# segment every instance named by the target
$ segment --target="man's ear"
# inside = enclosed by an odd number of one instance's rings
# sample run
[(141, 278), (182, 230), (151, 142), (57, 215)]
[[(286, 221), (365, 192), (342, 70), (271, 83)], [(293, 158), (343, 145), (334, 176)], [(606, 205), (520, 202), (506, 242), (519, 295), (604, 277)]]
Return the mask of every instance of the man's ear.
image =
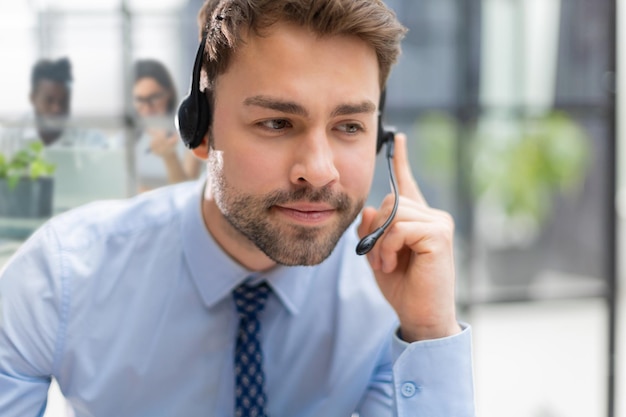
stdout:
[(201, 143), (195, 148), (191, 149), (191, 150), (196, 157), (202, 160), (204, 160), (208, 159), (209, 151), (209, 133), (207, 132), (203, 138)]

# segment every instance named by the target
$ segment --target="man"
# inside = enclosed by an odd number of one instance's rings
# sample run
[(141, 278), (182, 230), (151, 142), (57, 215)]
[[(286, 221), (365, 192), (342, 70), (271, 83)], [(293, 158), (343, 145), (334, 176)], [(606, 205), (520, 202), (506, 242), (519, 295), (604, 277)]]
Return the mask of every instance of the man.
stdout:
[(380, 96), (391, 66), (395, 62), (404, 29), (380, 0), (209, 0), (199, 14), (205, 49), (202, 79), (212, 121), (193, 152), (207, 161), (207, 185), (190, 183), (158, 189), (129, 201), (95, 204), (56, 218), (43, 227), (6, 266), (0, 277), (3, 319), (0, 325), (0, 393), (0, 414), (25, 416), (41, 414), (51, 376), (55, 378), (78, 416), (351, 416), (474, 416), (470, 329), (456, 323), (454, 295), (453, 226), (449, 215), (428, 207), (408, 167), (405, 135), (397, 135), (394, 167), (401, 201), (393, 221), (365, 259), (354, 254), (359, 234), (361, 238), (383, 224), (392, 210), (392, 195), (378, 209), (366, 208), (358, 220), (374, 174)]
[(67, 120), (70, 114), (72, 84), (73, 80), (70, 61), (66, 58), (61, 58), (57, 60), (42, 59), (36, 62), (32, 69), (29, 98), (33, 111), (19, 122), (20, 126), (7, 129), (0, 134), (0, 152), (8, 156), (23, 148), (29, 143), (40, 141), (47, 147), (90, 146), (103, 147), (107, 145), (106, 137), (98, 132), (84, 129), (71, 128), (67, 126)]

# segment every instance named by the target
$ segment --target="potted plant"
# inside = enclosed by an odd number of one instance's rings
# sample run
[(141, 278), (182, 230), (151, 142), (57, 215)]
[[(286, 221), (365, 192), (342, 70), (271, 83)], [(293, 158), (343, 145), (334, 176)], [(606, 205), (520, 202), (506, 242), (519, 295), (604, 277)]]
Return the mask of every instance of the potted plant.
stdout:
[[(494, 246), (523, 246), (535, 237), (552, 214), (553, 201), (556, 195), (578, 191), (582, 185), (588, 168), (590, 149), (587, 134), (575, 120), (562, 111), (555, 110), (534, 117), (512, 118), (483, 118), (469, 135), (470, 142), (462, 159), (466, 166), (464, 174), (468, 176), (466, 183), (478, 209), (479, 223), (484, 224), (487, 237)], [(440, 113), (430, 113), (421, 117), (416, 124), (416, 130), (420, 143), (420, 164), (428, 172), (430, 180), (443, 179), (447, 184), (453, 181), (454, 169), (460, 158), (454, 158), (456, 150), (455, 145), (460, 127), (451, 116)]]
[(32, 142), (9, 158), (0, 152), (0, 217), (39, 218), (49, 217), (52, 213), (53, 191), (53, 179), (52, 175), (56, 167), (45, 160), (43, 155), (44, 145), (40, 142)]
[[(478, 129), (474, 142), (472, 173), (473, 189), (477, 202), (484, 210), (483, 224), (489, 232), (483, 233), (496, 239), (491, 242), (498, 246), (526, 246), (533, 243), (546, 222), (551, 217), (555, 195), (576, 194), (580, 191), (587, 173), (590, 153), (589, 140), (583, 128), (573, 118), (561, 111), (555, 110), (537, 117), (492, 124)], [(494, 228), (498, 225), (501, 232), (499, 237), (494, 236)]]
[[(473, 268), (477, 268), (474, 290), (480, 293), (484, 289), (498, 288), (516, 294), (521, 294), (537, 281), (544, 268), (539, 253), (550, 250), (546, 233), (550, 233), (551, 223), (559, 213), (554, 211), (555, 203), (580, 196), (589, 168), (591, 153), (590, 138), (582, 126), (571, 116), (559, 110), (552, 110), (542, 114), (520, 117), (484, 116), (466, 132), (460, 132), (461, 127), (452, 116), (441, 113), (430, 113), (421, 117), (416, 124), (420, 163), (428, 172), (428, 180), (444, 181), (449, 185), (460, 179), (473, 202), (472, 243)], [(463, 144), (463, 154), (456, 155), (458, 137), (468, 141)], [(461, 162), (463, 178), (455, 179), (455, 170)]]

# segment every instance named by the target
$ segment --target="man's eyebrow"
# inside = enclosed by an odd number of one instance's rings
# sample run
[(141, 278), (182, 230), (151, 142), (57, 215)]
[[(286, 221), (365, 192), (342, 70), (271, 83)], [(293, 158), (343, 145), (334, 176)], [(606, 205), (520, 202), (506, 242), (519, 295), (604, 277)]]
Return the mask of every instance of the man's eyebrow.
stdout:
[(336, 107), (333, 111), (331, 115), (332, 117), (339, 116), (356, 114), (365, 113), (374, 113), (376, 110), (376, 105), (372, 102), (368, 100), (362, 101), (364, 102), (353, 104), (342, 104)]
[[(251, 106), (257, 106), (286, 113), (307, 117), (309, 114), (307, 110), (301, 105), (297, 103), (261, 95), (256, 95), (245, 99), (243, 104)], [(348, 103), (337, 106), (331, 113), (331, 117), (364, 113), (374, 113), (378, 107), (374, 103), (368, 100), (358, 103)]]
[(306, 117), (308, 114), (307, 110), (302, 106), (294, 102), (282, 100), (261, 95), (249, 97), (244, 100), (244, 105), (257, 106), (290, 114), (292, 114)]

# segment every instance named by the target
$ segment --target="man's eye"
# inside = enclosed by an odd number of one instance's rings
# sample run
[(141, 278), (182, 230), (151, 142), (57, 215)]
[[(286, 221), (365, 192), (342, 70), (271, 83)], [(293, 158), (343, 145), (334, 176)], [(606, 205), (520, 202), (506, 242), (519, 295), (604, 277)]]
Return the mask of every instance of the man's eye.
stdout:
[(273, 119), (261, 122), (261, 125), (266, 128), (273, 130), (281, 130), (291, 126), (289, 122), (287, 120), (283, 119)]
[(338, 130), (339, 130), (346, 133), (352, 134), (357, 133), (364, 130), (362, 126), (360, 124), (356, 123), (347, 123), (338, 126)]

